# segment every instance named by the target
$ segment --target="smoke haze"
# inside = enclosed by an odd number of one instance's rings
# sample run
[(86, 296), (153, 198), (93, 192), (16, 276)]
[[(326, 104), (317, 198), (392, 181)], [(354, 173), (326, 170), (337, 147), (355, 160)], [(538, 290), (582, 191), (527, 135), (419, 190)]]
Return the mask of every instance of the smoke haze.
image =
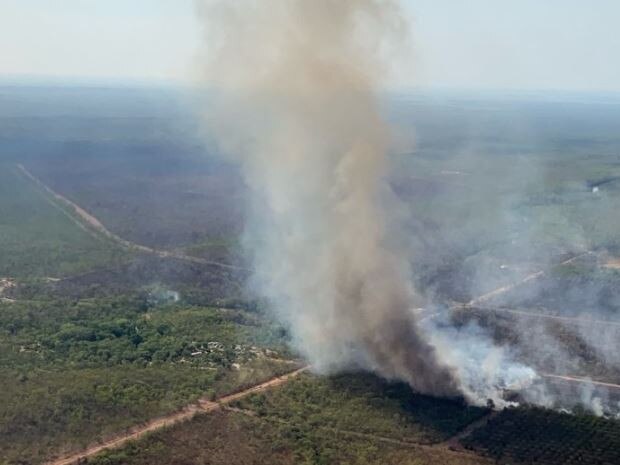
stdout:
[[(390, 379), (404, 380), (419, 392), (449, 396), (462, 395), (471, 403), (483, 405), (490, 399), (499, 407), (512, 403), (504, 399), (506, 391), (519, 392), (528, 402), (557, 407), (557, 399), (533, 367), (553, 366), (562, 374), (579, 366), (544, 326), (513, 325), (504, 331), (521, 344), (514, 347), (496, 334), (500, 329), (452, 318), (452, 309), (436, 310), (431, 286), (414, 293), (411, 264), (439, 266), (445, 247), (430, 231), (419, 227), (415, 238), (408, 237), (401, 218), (410, 214), (391, 189), (395, 182), (387, 153), (395, 139), (378, 99), (392, 62), (397, 61), (400, 51), (408, 48), (408, 28), (397, 1), (361, 0), (245, 0), (236, 2), (206, 1), (199, 3), (199, 14), (205, 26), (204, 84), (210, 95), (205, 113), (210, 133), (221, 152), (237, 162), (253, 195), (244, 243), (254, 258), (254, 283), (290, 330), (294, 344), (318, 372), (329, 373), (352, 368), (368, 369)], [(537, 231), (528, 229), (523, 215), (511, 207), (525, 199), (523, 179), (544, 178), (529, 159), (512, 159), (512, 177), (503, 180), (501, 196), (488, 195), (498, 182), (492, 170), (507, 161), (481, 162), (471, 146), (472, 156), (453, 157), (462, 167), (442, 174), (468, 178), (471, 206), (477, 223), (493, 225), (481, 234), (479, 224), (469, 232), (458, 208), (441, 226), (460, 242), (472, 239), (467, 248), (474, 249), (487, 242), (507, 241), (511, 246), (497, 254), (516, 263), (537, 261), (533, 269), (508, 267), (486, 257), (474, 251), (457, 278), (474, 298), (506, 284), (508, 274), (516, 279), (552, 264), (550, 257), (558, 245), (533, 248)], [(600, 398), (584, 390), (580, 399), (598, 414), (602, 410)], [(572, 239), (559, 247), (580, 253), (584, 248)], [(499, 293), (503, 298), (521, 294), (521, 285)], [(468, 300), (461, 301), (485, 305), (498, 297)], [(413, 310), (423, 304), (426, 310)]]
[(407, 381), (419, 391), (450, 395), (458, 393), (452, 373), (439, 362), (437, 355), (416, 325), (407, 259), (393, 247), (394, 232), (389, 222), (394, 200), (385, 179), (388, 129), (380, 114), (377, 94), (386, 71), (384, 58), (395, 44), (406, 38), (406, 25), (395, 2), (368, 0), (343, 0), (295, 1), (274, 0), (267, 2), (208, 2), (200, 9), (206, 21), (208, 51), (207, 82), (215, 94), (215, 107), (210, 113), (222, 151), (239, 157), (247, 183), (254, 189), (254, 215), (248, 233), (261, 287), (290, 326), (295, 343), (316, 369), (325, 372), (355, 366), (371, 369), (384, 376)]

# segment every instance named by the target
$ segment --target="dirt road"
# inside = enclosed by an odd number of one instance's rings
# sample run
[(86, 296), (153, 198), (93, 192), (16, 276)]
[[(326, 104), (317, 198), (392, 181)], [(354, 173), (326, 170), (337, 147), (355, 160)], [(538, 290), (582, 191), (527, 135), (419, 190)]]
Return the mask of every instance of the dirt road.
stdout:
[(110, 439), (100, 444), (92, 446), (82, 451), (47, 462), (45, 465), (74, 465), (86, 458), (91, 457), (105, 450), (121, 447), (129, 441), (137, 439), (148, 433), (191, 419), (196, 414), (212, 412), (221, 408), (222, 406), (249, 395), (282, 385), (290, 379), (305, 371), (310, 367), (303, 367), (287, 374), (275, 378), (245, 390), (221, 398), (216, 401), (211, 401), (205, 398), (201, 399), (196, 403), (187, 406), (179, 411), (160, 418), (154, 419), (143, 425), (134, 428), (128, 432)]
[[(473, 306), (477, 310), (490, 312), (507, 313), (522, 317), (549, 319), (574, 324), (585, 324), (607, 326), (620, 327), (620, 322), (594, 319), (551, 315), (515, 309), (496, 307), (487, 307), (479, 305), (492, 298), (510, 291), (521, 285), (542, 277), (547, 272), (543, 270), (539, 270), (526, 276), (521, 280), (494, 290), (473, 299), (466, 304), (454, 305), (449, 309), (453, 311), (464, 310), (470, 310)], [(588, 383), (593, 385), (615, 389), (620, 389), (620, 385), (605, 382), (595, 381), (584, 378), (566, 375), (546, 374), (541, 374), (542, 377), (575, 383)], [(589, 250), (570, 258), (556, 265), (561, 266), (568, 265), (585, 256), (592, 254)], [(617, 265), (620, 267), (620, 260)]]
[[(477, 297), (464, 304), (456, 304), (449, 308), (453, 311), (460, 310), (467, 310), (473, 307), (481, 311), (508, 313), (512, 315), (549, 319), (579, 324), (599, 324), (609, 326), (620, 326), (620, 322), (561, 316), (538, 313), (502, 307), (497, 307), (481, 306), (487, 301), (494, 297), (504, 294), (522, 285), (537, 279), (545, 275), (547, 271), (543, 270), (539, 270), (526, 276), (522, 279), (516, 282), (501, 287)], [(591, 251), (586, 251), (563, 261), (554, 266), (563, 266), (568, 265), (579, 259), (592, 253)]]
[(498, 415), (502, 411), (498, 410), (492, 410), (487, 414), (475, 421), (466, 426), (463, 430), (453, 436), (435, 446), (447, 448), (451, 450), (464, 450), (460, 442), (460, 441), (471, 434), (475, 430), (484, 426), (493, 418)]
[[(157, 249), (126, 240), (115, 234), (106, 228), (103, 223), (90, 213), (72, 201), (52, 189), (31, 173), (21, 164), (16, 165), (20, 172), (50, 196), (49, 202), (61, 211), (75, 223), (79, 227), (98, 239), (102, 236), (116, 243), (124, 248), (155, 255), (164, 258), (173, 258), (200, 264), (214, 266), (222, 268), (248, 271), (244, 268), (233, 265), (192, 256), (177, 252)], [(73, 214), (68, 213), (62, 206), (68, 208)]]
[[(108, 449), (120, 448), (129, 441), (136, 440), (151, 432), (189, 420), (197, 414), (207, 413), (222, 409), (257, 417), (253, 411), (229, 407), (227, 405), (246, 396), (280, 386), (310, 368), (309, 365), (237, 393), (231, 394), (214, 401), (203, 398), (179, 411), (163, 417), (154, 419), (143, 425), (133, 428), (124, 434), (112, 438), (100, 444), (94, 445), (86, 449), (45, 463), (44, 465), (75, 465)], [(468, 435), (475, 429), (483, 425), (492, 416), (500, 412), (492, 412), (483, 418), (470, 424), (463, 431), (441, 443), (433, 444), (411, 442), (379, 435), (339, 429), (330, 427), (321, 427), (329, 430), (335, 434), (358, 437), (414, 449), (445, 452), (470, 458), (472, 453), (455, 446), (460, 439)]]
[[(486, 463), (483, 457), (479, 456), (472, 452), (465, 449), (457, 442), (462, 438), (468, 435), (475, 429), (482, 426), (491, 418), (499, 413), (499, 411), (492, 411), (481, 419), (470, 424), (467, 428), (442, 442), (410, 441), (374, 433), (368, 433), (339, 428), (323, 425), (315, 425), (316, 430), (324, 430), (336, 435), (359, 438), (414, 450), (435, 453), (440, 453), (463, 458), (469, 460), (473, 457), (480, 457), (480, 463)], [(296, 425), (290, 421), (282, 418), (259, 416), (254, 410), (243, 409), (225, 406), (223, 408), (227, 411), (249, 416), (262, 422), (276, 423), (292, 427)], [(457, 448), (453, 444), (458, 444)]]
[[(492, 307), (476, 306), (475, 310), (494, 313), (503, 313), (532, 318), (547, 319), (580, 325), (596, 325), (620, 327), (620, 321), (612, 321), (587, 318), (571, 317), (547, 314), (515, 309), (499, 307)], [(463, 307), (456, 306), (452, 307), (452, 310), (456, 310), (463, 309), (467, 310), (471, 308), (463, 304)]]
[(620, 390), (620, 384), (611, 383), (592, 380), (588, 378), (578, 377), (565, 375), (549, 374), (541, 374), (542, 377), (552, 379), (571, 382), (575, 383), (581, 383), (608, 388), (616, 390)]
[[(539, 278), (546, 274), (546, 270), (540, 270), (526, 276), (522, 279), (518, 281), (501, 287), (470, 300), (465, 306), (475, 306), (492, 298), (506, 293), (516, 288), (517, 287)], [(570, 258), (554, 266), (562, 266), (570, 264), (579, 259), (592, 253), (593, 252), (587, 251)]]

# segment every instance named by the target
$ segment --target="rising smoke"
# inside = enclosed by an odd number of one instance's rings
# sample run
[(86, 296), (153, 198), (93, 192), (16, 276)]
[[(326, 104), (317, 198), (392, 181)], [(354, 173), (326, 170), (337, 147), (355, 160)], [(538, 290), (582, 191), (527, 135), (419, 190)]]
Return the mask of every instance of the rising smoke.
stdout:
[(294, 344), (318, 372), (327, 373), (350, 368), (365, 368), (388, 378), (406, 381), (419, 392), (450, 396), (463, 395), (470, 403), (483, 404), (490, 398), (499, 406), (508, 404), (502, 399), (505, 390), (523, 391), (527, 400), (544, 405), (554, 404), (544, 386), (535, 383), (539, 375), (531, 368), (518, 362), (510, 349), (498, 346), (484, 330), (472, 324), (456, 328), (445, 316), (413, 311), (418, 302), (411, 283), (409, 254), (397, 219), (400, 207), (387, 181), (388, 162), (387, 151), (391, 134), (380, 108), (379, 95), (389, 70), (387, 64), (408, 38), (407, 25), (395, 0), (217, 0), (200, 2), (199, 13), (205, 24), (206, 57), (203, 76), (211, 98), (206, 112), (210, 130), (221, 152), (238, 162), (253, 195), (245, 242), (254, 259), (255, 282), (262, 294), (268, 297), (282, 321), (290, 328)]
[(386, 71), (384, 55), (406, 35), (406, 25), (395, 2), (374, 0), (291, 0), (207, 2), (200, 9), (206, 25), (209, 56), (206, 71), (208, 84), (215, 94), (210, 116), (222, 150), (236, 157), (254, 194), (253, 217), (248, 231), (261, 288), (290, 327), (296, 345), (318, 371), (326, 372), (356, 366), (371, 369), (386, 377), (404, 380), (420, 391), (448, 395), (458, 392), (453, 372), (441, 363), (437, 354), (421, 332), (412, 311), (413, 297), (406, 258), (392, 247), (394, 232), (388, 223), (393, 201), (385, 177), (389, 131), (379, 111), (378, 92)]

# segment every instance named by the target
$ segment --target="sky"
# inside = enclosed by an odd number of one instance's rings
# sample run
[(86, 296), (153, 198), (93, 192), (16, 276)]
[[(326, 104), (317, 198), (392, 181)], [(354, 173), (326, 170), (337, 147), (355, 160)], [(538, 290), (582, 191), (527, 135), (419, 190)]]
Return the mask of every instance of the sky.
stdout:
[[(416, 86), (465, 89), (495, 89), (620, 91), (620, 35), (617, 31), (620, 21), (620, 0), (403, 0), (404, 9), (412, 25), (413, 55), (401, 66), (393, 84), (404, 87)], [(0, 0), (0, 78), (33, 78), (139, 82), (190, 82), (194, 72), (201, 34), (200, 25), (196, 19), (194, 0)]]

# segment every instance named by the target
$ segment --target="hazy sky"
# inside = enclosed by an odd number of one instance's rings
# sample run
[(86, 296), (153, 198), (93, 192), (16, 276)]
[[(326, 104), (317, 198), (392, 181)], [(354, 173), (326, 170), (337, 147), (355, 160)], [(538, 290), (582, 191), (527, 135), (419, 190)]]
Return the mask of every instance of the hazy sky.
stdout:
[[(400, 75), (400, 84), (467, 88), (620, 90), (620, 0), (403, 0), (412, 19), (415, 58)], [(0, 0), (0, 77), (32, 76), (127, 80), (163, 80), (188, 81), (200, 36), (199, 26), (194, 18), (194, 0)]]

